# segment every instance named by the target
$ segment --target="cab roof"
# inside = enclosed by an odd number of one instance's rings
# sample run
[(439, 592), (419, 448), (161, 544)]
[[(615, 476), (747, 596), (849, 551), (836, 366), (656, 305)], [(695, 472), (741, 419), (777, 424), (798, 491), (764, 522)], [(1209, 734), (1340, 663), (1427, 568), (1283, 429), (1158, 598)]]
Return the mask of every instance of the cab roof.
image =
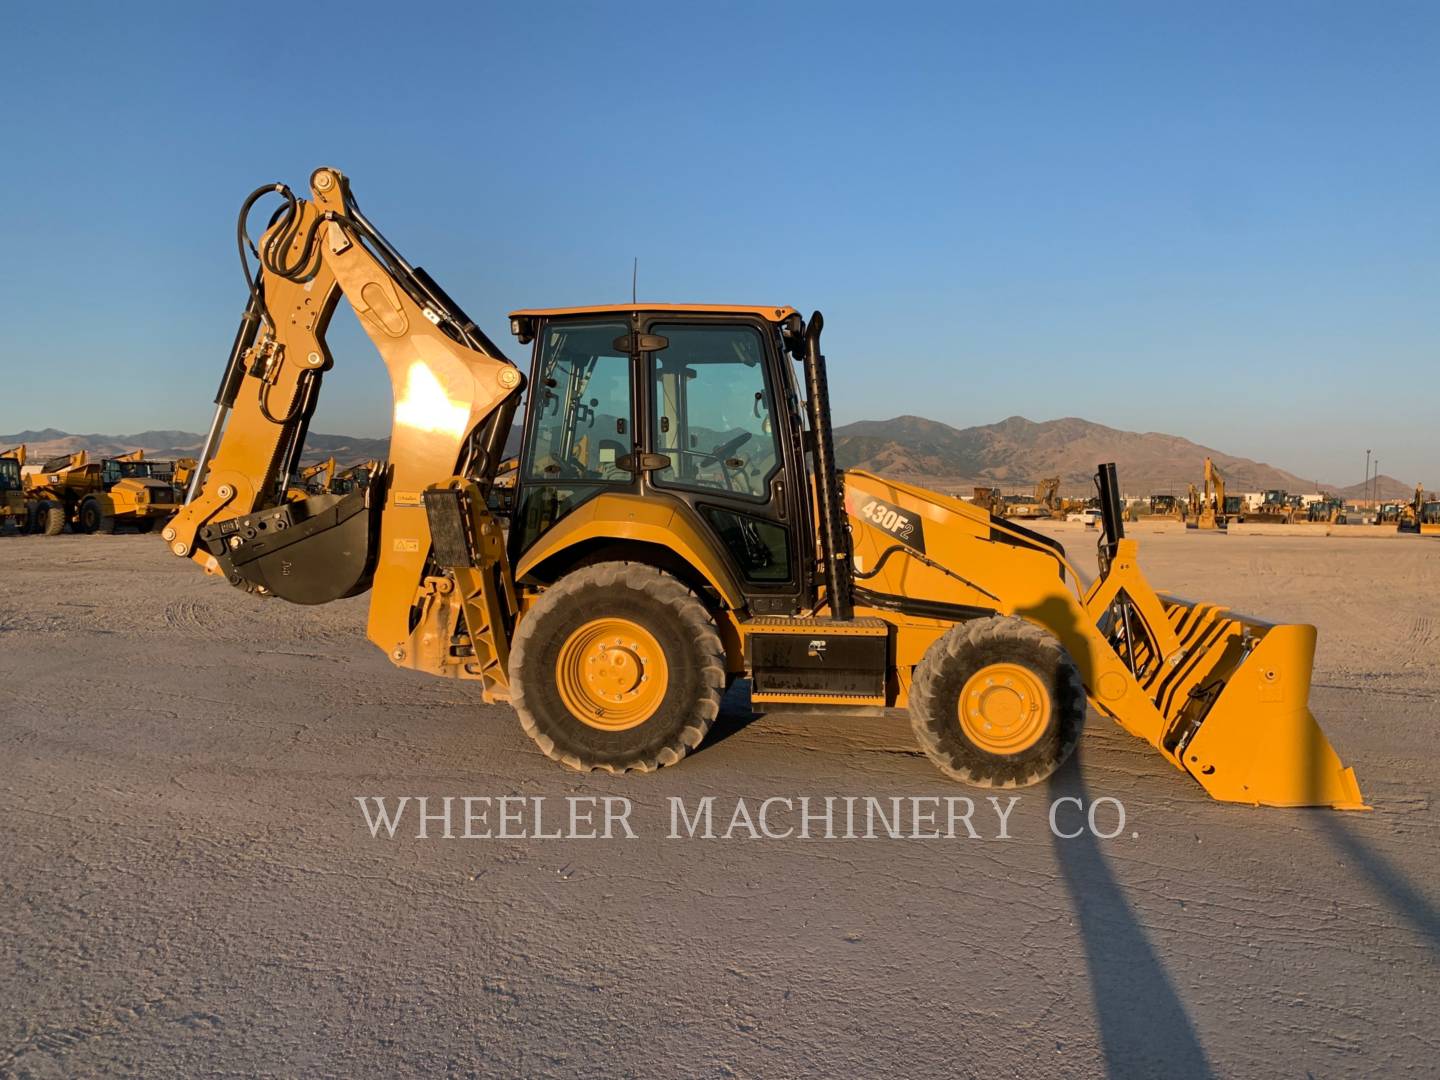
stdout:
[(582, 314), (627, 314), (637, 312), (662, 312), (720, 314), (733, 314), (757, 316), (772, 322), (782, 322), (797, 311), (791, 306), (770, 306), (695, 304), (632, 303), (590, 306), (520, 309), (511, 312), (509, 317), (551, 317)]

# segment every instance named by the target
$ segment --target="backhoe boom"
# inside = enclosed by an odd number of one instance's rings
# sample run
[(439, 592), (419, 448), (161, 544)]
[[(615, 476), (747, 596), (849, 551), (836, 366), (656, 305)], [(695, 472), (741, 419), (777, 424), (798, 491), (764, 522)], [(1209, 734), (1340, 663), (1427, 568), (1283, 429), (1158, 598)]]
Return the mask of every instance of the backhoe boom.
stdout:
[[(261, 265), (253, 280), (245, 263), (251, 294), (217, 398), (216, 416), (187, 503), (163, 533), (172, 550), (245, 587), (305, 603), (319, 603), (373, 588), (367, 635), (399, 664), (480, 677), (457, 658), (416, 638), (417, 629), (434, 633), (438, 628), (412, 625), (412, 609), (433, 606), (430, 524), (422, 497), (429, 488), (460, 490), (480, 512), (524, 381), (519, 371), (424, 273), (406, 262), (361, 215), (342, 173), (323, 167), (311, 176), (311, 199), (298, 199), (280, 184), (260, 189), (246, 201), (239, 227), (245, 260), (244, 217), (259, 198), (274, 191), (286, 204), (254, 249)], [(386, 363), (395, 400), (388, 465), (365, 491), (288, 500), (283, 495), (296, 469), (325, 372), (334, 366), (325, 333), (342, 294)], [(464, 631), (451, 623), (451, 637)]]

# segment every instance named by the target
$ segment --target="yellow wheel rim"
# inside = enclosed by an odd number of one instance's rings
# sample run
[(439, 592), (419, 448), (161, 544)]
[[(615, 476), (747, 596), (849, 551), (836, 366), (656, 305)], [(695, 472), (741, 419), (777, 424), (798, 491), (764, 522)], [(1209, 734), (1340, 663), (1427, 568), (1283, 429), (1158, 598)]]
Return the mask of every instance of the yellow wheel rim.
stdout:
[(1048, 726), (1051, 708), (1050, 695), (1040, 678), (1027, 667), (1013, 663), (1004, 662), (986, 665), (970, 677), (963, 688), (958, 703), (959, 722), (966, 737), (975, 745), (986, 752), (999, 755), (1013, 755), (1028, 749), (1040, 739)]
[(571, 714), (587, 725), (605, 731), (621, 731), (636, 727), (650, 718), (663, 700), (668, 684), (668, 664), (653, 634), (629, 619), (611, 617), (591, 620), (572, 632), (560, 648), (556, 663), (557, 687), (562, 700)]

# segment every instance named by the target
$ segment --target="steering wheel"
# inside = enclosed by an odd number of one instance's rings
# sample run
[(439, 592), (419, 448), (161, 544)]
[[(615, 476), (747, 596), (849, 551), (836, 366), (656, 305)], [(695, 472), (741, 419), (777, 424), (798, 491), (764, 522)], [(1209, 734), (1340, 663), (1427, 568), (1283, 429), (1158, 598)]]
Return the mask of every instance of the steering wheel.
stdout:
[(731, 457), (738, 448), (752, 438), (752, 432), (743, 432), (729, 441), (712, 449), (709, 455), (702, 457), (699, 464), (703, 466), (720, 462)]
[(563, 459), (553, 456), (551, 461), (540, 468), (544, 479), (558, 478), (565, 479), (575, 479), (584, 477), (586, 473), (585, 469), (577, 462), (572, 459)]

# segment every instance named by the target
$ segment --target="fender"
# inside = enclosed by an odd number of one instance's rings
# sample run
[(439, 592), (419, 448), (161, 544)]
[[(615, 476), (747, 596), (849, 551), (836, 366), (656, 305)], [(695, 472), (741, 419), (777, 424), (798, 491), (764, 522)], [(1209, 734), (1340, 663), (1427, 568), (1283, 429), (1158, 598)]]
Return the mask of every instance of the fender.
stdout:
[(578, 544), (598, 538), (628, 540), (653, 544), (669, 549), (700, 572), (731, 610), (743, 610), (745, 606), (743, 595), (728, 570), (720, 553), (705, 533), (698, 529), (677, 505), (657, 498), (606, 492), (590, 499), (565, 516), (525, 552), (516, 568), (515, 577), (521, 581), (546, 560)]

